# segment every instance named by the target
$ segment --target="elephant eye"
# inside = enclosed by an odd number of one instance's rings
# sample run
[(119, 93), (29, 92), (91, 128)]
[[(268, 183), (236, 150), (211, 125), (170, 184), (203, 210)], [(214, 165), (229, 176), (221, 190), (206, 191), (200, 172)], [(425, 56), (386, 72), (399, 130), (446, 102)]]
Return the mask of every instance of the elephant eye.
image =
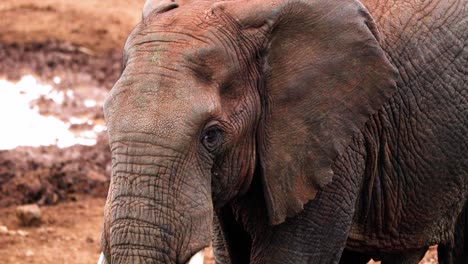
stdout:
[(215, 149), (219, 144), (221, 142), (222, 136), (222, 132), (219, 128), (215, 127), (211, 127), (206, 130), (205, 131), (202, 138), (202, 143), (205, 147), (207, 150), (211, 151)]

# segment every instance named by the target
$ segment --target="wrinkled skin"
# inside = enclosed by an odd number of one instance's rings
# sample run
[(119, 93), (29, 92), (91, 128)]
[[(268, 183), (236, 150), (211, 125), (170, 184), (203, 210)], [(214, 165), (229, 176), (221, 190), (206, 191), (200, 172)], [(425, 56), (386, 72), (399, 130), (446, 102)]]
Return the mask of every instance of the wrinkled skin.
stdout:
[(285, 1), (219, 1), (178, 2), (151, 1), (145, 4), (142, 21), (129, 36), (124, 53), (124, 71), (108, 97), (105, 107), (113, 164), (112, 179), (106, 204), (102, 248), (108, 263), (183, 263), (213, 240), (217, 263), (366, 263), (371, 257), (387, 263), (417, 263), (429, 245), (439, 244), (439, 263), (468, 263), (468, 239), (468, 180), (467, 139), (468, 131), (466, 73), (467, 3), (463, 1), (423, 2), (363, 1)]

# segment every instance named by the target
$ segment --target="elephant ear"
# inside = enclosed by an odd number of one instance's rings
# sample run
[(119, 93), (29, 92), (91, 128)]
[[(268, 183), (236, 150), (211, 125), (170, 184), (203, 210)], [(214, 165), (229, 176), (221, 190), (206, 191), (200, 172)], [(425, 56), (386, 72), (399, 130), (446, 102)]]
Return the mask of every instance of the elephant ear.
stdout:
[(244, 30), (259, 30), (266, 36), (265, 79), (263, 91), (265, 104), (264, 111), (258, 134), (259, 153), (265, 196), (271, 224), (279, 224), (301, 211), (306, 203), (314, 198), (320, 189), (332, 181), (333, 174), (332, 167), (333, 163), (349, 144), (354, 134), (361, 129), (372, 114), (377, 111), (396, 89), (396, 73), (379, 44), (378, 35), (375, 25), (367, 10), (360, 2), (349, 0), (306, 0), (274, 1), (254, 0), (241, 3), (233, 1), (220, 3), (219, 6), (236, 19)]
[(163, 13), (175, 8), (176, 8), (190, 1), (191, 0), (147, 0), (144, 5), (143, 7), (142, 18), (144, 19), (153, 13)]

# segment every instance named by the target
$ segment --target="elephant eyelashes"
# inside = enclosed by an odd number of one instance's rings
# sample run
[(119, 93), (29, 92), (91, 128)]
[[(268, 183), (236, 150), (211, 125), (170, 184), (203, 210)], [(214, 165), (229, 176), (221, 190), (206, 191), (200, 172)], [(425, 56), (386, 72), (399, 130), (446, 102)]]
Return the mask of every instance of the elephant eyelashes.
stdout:
[(215, 127), (211, 127), (207, 129), (206, 129), (202, 137), (202, 143), (204, 146), (208, 151), (212, 151), (216, 149), (220, 144), (222, 140), (223, 133), (222, 132), (219, 128)]

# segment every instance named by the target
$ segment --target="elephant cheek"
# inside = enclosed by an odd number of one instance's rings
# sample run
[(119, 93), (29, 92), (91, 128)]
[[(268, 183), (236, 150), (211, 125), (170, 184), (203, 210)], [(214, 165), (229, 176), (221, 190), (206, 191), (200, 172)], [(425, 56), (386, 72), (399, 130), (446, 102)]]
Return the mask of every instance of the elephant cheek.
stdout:
[(244, 195), (250, 187), (256, 167), (255, 149), (248, 144), (231, 154), (231, 161), (226, 161), (229, 165), (222, 169), (220, 172), (216, 171), (213, 174), (213, 179), (212, 183), (213, 189), (213, 195), (214, 207), (218, 209), (224, 206), (227, 202), (231, 201), (234, 197)]

